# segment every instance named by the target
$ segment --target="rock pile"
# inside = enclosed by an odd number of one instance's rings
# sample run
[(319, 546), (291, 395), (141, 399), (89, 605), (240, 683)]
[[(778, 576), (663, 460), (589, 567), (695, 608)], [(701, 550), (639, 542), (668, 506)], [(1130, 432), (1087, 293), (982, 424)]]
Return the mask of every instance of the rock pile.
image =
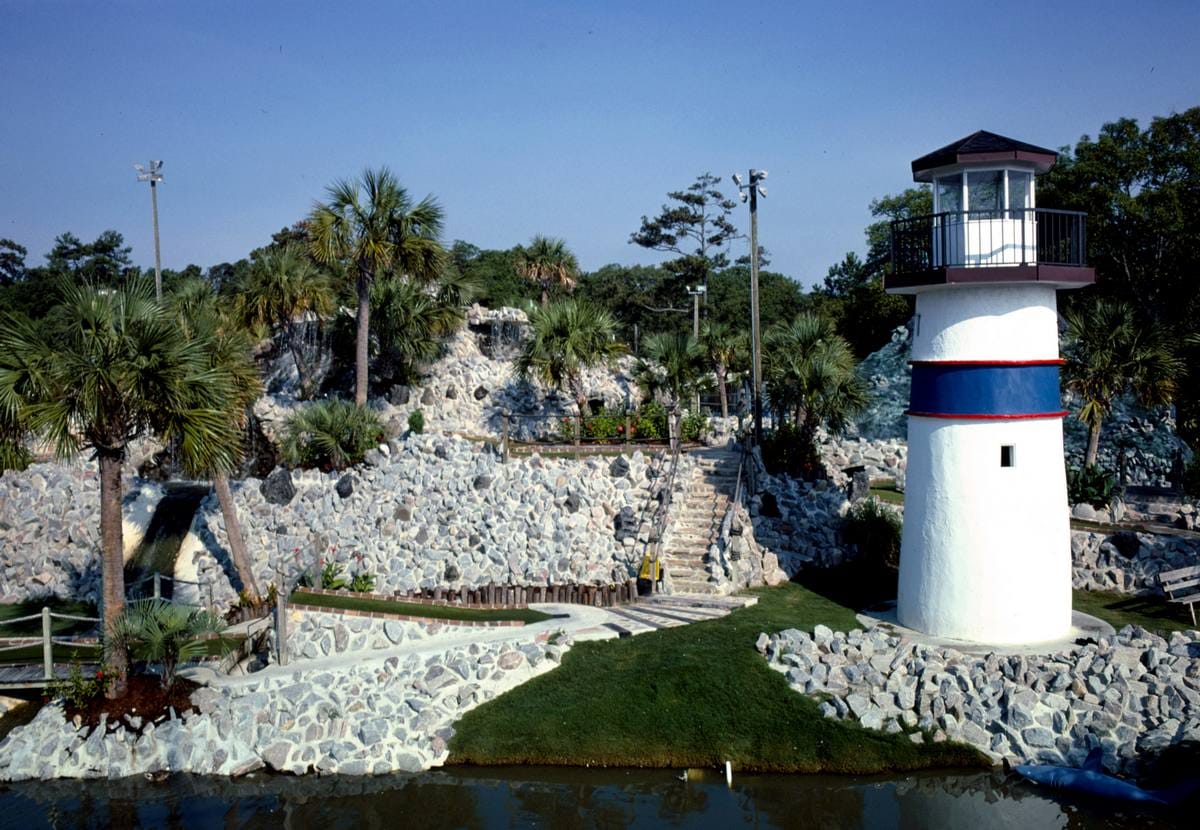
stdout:
[[(52, 596), (92, 601), (99, 599), (100, 487), (96, 465), (81, 456), (69, 462), (32, 464), (25, 472), (10, 471), (0, 474), (0, 603), (22, 602)], [(163, 493), (161, 486), (130, 476), (133, 465), (128, 463), (123, 483), (124, 536), (127, 553), (136, 548)]]
[(1073, 586), (1078, 589), (1113, 591), (1132, 594), (1160, 592), (1158, 576), (1161, 572), (1200, 564), (1200, 545), (1196, 540), (1168, 535), (1122, 531), (1113, 534), (1075, 530), (1072, 534), (1072, 566)]
[(1107, 768), (1131, 770), (1139, 753), (1157, 750), (1182, 740), (1200, 740), (1200, 632), (1173, 633), (1169, 641), (1133, 626), (1067, 653), (1044, 656), (1001, 655), (971, 656), (948, 648), (921, 646), (879, 627), (842, 633), (817, 625), (812, 635), (795, 629), (758, 637), (757, 647), (775, 669), (785, 674), (790, 686), (803, 694), (827, 697), (820, 707), (826, 718), (855, 719), (865, 727), (893, 733), (908, 732), (913, 741), (954, 739), (970, 744), (997, 761), (1079, 764), (1093, 746), (1102, 746)]
[[(370, 454), (370, 463), (352, 471), (350, 493), (344, 497), (337, 488), (344, 475), (299, 470), (291, 474), (294, 496), (284, 504), (271, 503), (264, 495), (262, 482), (250, 478), (234, 486), (234, 495), (260, 586), (272, 583), (278, 566), (290, 587), (306, 569), (320, 570), (320, 561), (341, 561), (349, 576), (364, 570), (376, 576), (376, 591), (383, 593), (435, 587), (474, 588), (490, 584), (604, 584), (624, 581), (634, 574), (646, 532), (641, 517), (649, 518), (656, 481), (651, 459), (635, 451), (615, 473), (612, 460), (595, 457), (583, 460), (513, 457), (506, 465), (484, 445), (453, 437), (416, 435), (386, 444)], [(192, 532), (204, 543), (195, 547), (188, 569), (202, 581), (216, 580), (218, 600), (234, 600), (223, 520), (215, 498), (210, 496), (197, 512)], [(616, 536), (622, 512), (633, 517), (632, 531)], [(286, 487), (266, 489), (272, 494), (286, 496)]]
[(411, 654), (357, 663), (351, 667), (286, 674), (247, 682), (198, 689), (192, 697), (198, 711), (148, 724), (132, 715), (123, 723), (102, 723), (94, 729), (80, 728), (65, 720), (61, 704), (47, 705), (28, 725), (14, 729), (0, 746), (0, 779), (121, 777), (163, 771), (237, 776), (265, 767), (279, 772), (357, 775), (416, 771), (445, 762), (452, 724), (473, 707), (556, 666), (566, 645), (477, 643), (432, 655)]

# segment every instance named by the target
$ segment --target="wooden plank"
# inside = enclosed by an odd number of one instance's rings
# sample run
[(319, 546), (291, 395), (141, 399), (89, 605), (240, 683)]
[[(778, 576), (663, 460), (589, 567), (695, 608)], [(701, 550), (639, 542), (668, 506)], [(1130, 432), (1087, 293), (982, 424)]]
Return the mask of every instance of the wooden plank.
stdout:
[(1164, 572), (1162, 572), (1158, 575), (1159, 580), (1164, 583), (1181, 579), (1200, 576), (1200, 566), (1191, 566)]

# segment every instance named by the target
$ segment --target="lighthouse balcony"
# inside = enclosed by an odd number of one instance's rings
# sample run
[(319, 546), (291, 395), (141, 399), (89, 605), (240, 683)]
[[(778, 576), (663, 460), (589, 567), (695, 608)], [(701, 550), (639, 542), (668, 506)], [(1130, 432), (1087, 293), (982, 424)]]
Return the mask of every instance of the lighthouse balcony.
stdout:
[(1086, 213), (1040, 208), (949, 211), (898, 220), (891, 225), (891, 272), (885, 279), (884, 289), (892, 293), (914, 293), (932, 287), (959, 284), (1042, 283), (1061, 288), (1078, 287), (1094, 283), (1094, 270), (1086, 265)]

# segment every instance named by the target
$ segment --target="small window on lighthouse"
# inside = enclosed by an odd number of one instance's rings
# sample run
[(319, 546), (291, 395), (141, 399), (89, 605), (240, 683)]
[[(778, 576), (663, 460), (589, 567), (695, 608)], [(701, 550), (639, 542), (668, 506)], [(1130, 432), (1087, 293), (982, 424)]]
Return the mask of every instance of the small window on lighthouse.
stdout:
[(1014, 467), (1014, 445), (1001, 445), (1000, 464), (1001, 467)]

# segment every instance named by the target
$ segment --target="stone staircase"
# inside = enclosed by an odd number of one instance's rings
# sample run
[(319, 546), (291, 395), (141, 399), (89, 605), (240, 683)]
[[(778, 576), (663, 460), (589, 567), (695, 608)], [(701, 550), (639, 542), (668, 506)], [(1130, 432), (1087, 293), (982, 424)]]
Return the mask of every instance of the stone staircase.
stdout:
[(723, 594), (721, 586), (712, 579), (708, 566), (710, 547), (718, 541), (722, 523), (729, 509), (735, 493), (740, 457), (739, 451), (722, 448), (705, 448), (688, 452), (691, 463), (691, 476), (684, 493), (672, 506), (670, 523), (664, 537), (664, 544), (661, 556), (668, 583), (672, 594)]
[(756, 604), (757, 598), (751, 597), (694, 596), (658, 594), (654, 596), (640, 599), (635, 603), (602, 609), (608, 619), (601, 623), (573, 632), (572, 636), (576, 641), (601, 640), (628, 637), (663, 629), (672, 628), (722, 617), (736, 610)]

